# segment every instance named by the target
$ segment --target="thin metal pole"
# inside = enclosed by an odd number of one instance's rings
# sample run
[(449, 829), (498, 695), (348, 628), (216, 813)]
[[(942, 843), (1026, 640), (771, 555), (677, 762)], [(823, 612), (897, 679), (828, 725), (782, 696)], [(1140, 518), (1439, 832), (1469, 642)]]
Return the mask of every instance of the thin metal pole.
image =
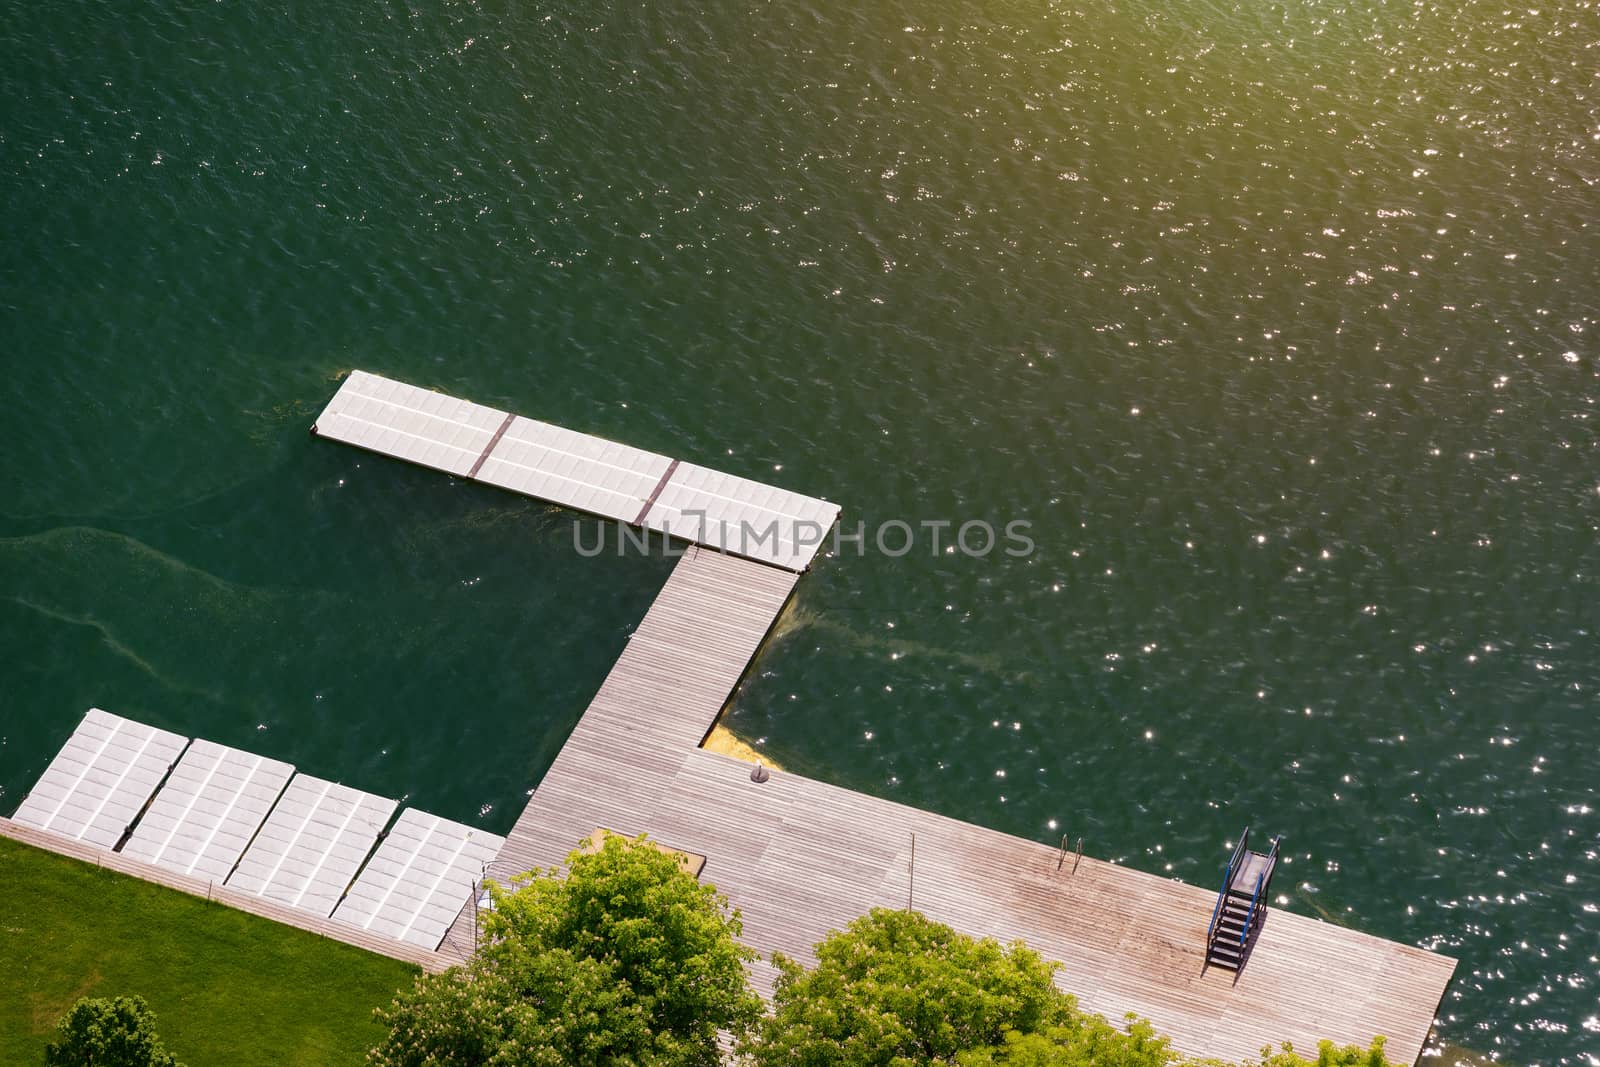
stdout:
[(911, 834), (911, 845), (910, 864), (908, 888), (908, 898), (907, 911), (913, 911), (914, 897), (915, 857), (915, 835), (913, 831)]
[(1060, 847), (1058, 859), (1057, 869), (1058, 873), (1062, 868), (1067, 850), (1069, 835), (1063, 834)]
[(1083, 846), (1083, 839), (1081, 835), (1077, 843), (1075, 860), (1072, 872), (1075, 874), (1082, 856)]
[(487, 863), (480, 863), (480, 877), (475, 884), (472, 891), (473, 915), (473, 930), (472, 935), (473, 953), (475, 956), (478, 946), (479, 927), (480, 921), (479, 900), (486, 879)]

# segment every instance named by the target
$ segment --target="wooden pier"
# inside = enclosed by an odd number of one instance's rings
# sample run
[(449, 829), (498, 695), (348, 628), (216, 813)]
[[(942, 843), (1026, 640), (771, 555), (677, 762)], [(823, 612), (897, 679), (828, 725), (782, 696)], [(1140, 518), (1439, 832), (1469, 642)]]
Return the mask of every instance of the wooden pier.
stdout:
[[(130, 839), (140, 857), (112, 848), (137, 789), (152, 774), (152, 751), (177, 759), (184, 739), (98, 720), (70, 743), (13, 820), (0, 819), (0, 832), (435, 969), (463, 960), (474, 944), (475, 909), (445, 907), (442, 890), (492, 854), (488, 873), (506, 883), (532, 868), (558, 866), (581, 840), (601, 827), (705, 857), (703, 872), (742, 911), (746, 942), (765, 958), (751, 969), (756, 989), (771, 993), (774, 951), (809, 961), (814, 943), (872, 907), (913, 907), (968, 934), (1022, 941), (1062, 965), (1057, 984), (1114, 1022), (1130, 1012), (1146, 1017), (1184, 1053), (1237, 1061), (1286, 1040), (1308, 1052), (1322, 1039), (1364, 1045), (1381, 1033), (1394, 1062), (1416, 1061), (1456, 963), (1447, 957), (1277, 909), (1269, 910), (1241, 972), (1205, 966), (1215, 891), (1106, 863), (777, 770), (755, 782), (751, 765), (700, 748), (838, 515), (835, 505), (358, 371), (348, 378), (313, 428), (323, 436), (691, 541), (504, 843), (409, 808), (341, 896), (328, 895), (353, 851), (374, 843), (356, 819), (361, 793), (317, 848), (303, 850), (300, 838), (334, 790), (313, 778), (280, 817), (277, 807), (233, 870), (254, 872), (236, 885), (195, 876), (227, 866), (235, 831), (221, 832), (247, 779), (240, 760), (216, 782), (223, 760), (198, 749), (191, 773), (171, 776), (192, 791), (150, 804), (160, 819)], [(85, 759), (112, 760), (108, 773), (85, 773)]]
[[(1325, 1038), (1364, 1045), (1381, 1033), (1395, 1062), (1416, 1060), (1456, 963), (1450, 958), (1272, 908), (1241, 974), (1206, 966), (1207, 931), (1216, 892), (1101, 861), (1060, 855), (1060, 850), (777, 770), (763, 784), (752, 781), (750, 764), (698, 748), (788, 596), (796, 576), (765, 565), (704, 550), (684, 555), (513, 829), (489, 872), (505, 881), (532, 867), (559, 865), (576, 841), (601, 826), (628, 834), (647, 833), (662, 844), (707, 857), (702, 877), (726, 893), (743, 914), (746, 942), (767, 958), (776, 950), (807, 961), (817, 940), (873, 907), (913, 907), (968, 934), (1020, 940), (1063, 965), (1057, 982), (1086, 1008), (1118, 1021), (1129, 1011), (1147, 1017), (1185, 1053), (1238, 1060), (1285, 1040), (1306, 1051)], [(753, 969), (756, 988), (769, 994), (775, 971), (764, 962)]]
[[(875, 906), (914, 907), (967, 933), (1023, 940), (1063, 966), (1058, 981), (1086, 1007), (1116, 1021), (1131, 1012), (1147, 1017), (1185, 1053), (1239, 1060), (1285, 1040), (1310, 1051), (1321, 1038), (1364, 1045), (1382, 1033), (1392, 1060), (1415, 1061), (1456, 964), (1450, 958), (1271, 908), (1241, 974), (1206, 966), (1207, 936), (1215, 892), (1085, 857), (1062, 865), (1059, 850), (784, 772), (753, 782), (750, 765), (700, 748), (787, 601), (810, 554), (714, 551), (731, 546), (725, 537), (687, 537), (697, 543), (679, 562), (513, 828), (489, 873), (505, 882), (534, 867), (559, 866), (578, 841), (602, 827), (707, 857), (702, 877), (716, 884), (743, 913), (746, 941), (766, 958), (777, 951), (805, 960), (824, 935)], [(542, 429), (537, 435), (581, 456), (611, 455), (613, 465), (646, 472), (642, 477), (606, 476), (597, 469), (519, 454), (522, 462), (561, 472), (568, 480), (507, 486), (564, 503), (646, 527), (676, 463), (582, 436)], [(407, 422), (421, 437), (383, 438), (376, 428), (422, 410), (450, 411), (438, 396), (369, 375), (352, 376), (329, 410), (360, 409), (369, 422), (345, 433), (362, 446), (408, 458), (430, 447), (428, 433), (457, 433), (449, 424), (432, 430)], [(782, 514), (834, 522), (838, 508), (743, 480), (724, 478), (746, 502), (783, 501)], [(473, 436), (455, 462), (467, 472), (492, 469), (506, 445)], [(734, 501), (722, 505), (717, 529), (761, 513)], [(521, 418), (496, 413), (475, 417), (479, 427), (521, 425)], [(752, 969), (756, 988), (769, 994), (775, 971), (765, 962)], [(574, 497), (598, 477), (608, 477), (612, 495)], [(471, 916), (461, 915), (449, 941), (469, 941)]]

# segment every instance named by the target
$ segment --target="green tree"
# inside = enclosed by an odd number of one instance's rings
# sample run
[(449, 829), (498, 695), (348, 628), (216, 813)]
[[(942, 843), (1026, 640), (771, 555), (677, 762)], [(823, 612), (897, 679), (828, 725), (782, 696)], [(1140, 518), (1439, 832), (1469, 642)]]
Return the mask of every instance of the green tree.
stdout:
[(1377, 1036), (1367, 1048), (1356, 1045), (1338, 1046), (1327, 1040), (1320, 1042), (1316, 1059), (1311, 1061), (1295, 1052), (1291, 1044), (1286, 1042), (1276, 1051), (1269, 1047), (1262, 1049), (1259, 1060), (1248, 1061), (1241, 1067), (1310, 1067), (1314, 1063), (1316, 1067), (1388, 1067), (1384, 1052), (1386, 1042), (1384, 1036)]
[(388, 1039), (368, 1055), (372, 1067), (440, 1067), (457, 1064), (490, 1067), (607, 1067), (629, 1063), (659, 1067), (713, 1067), (719, 1063), (718, 1031), (742, 1036), (759, 1018), (762, 1003), (747, 987), (744, 965), (756, 955), (737, 941), (742, 924), (723, 896), (682, 870), (675, 858), (645, 843), (612, 837), (595, 853), (572, 853), (565, 876), (555, 870), (533, 871), (522, 889), (490, 888), (496, 906), (484, 918), (484, 943), (467, 967), (420, 979), (377, 1016), (391, 1029)]
[[(1126, 1032), (1110, 1025), (1102, 1017), (1078, 1011), (1074, 1006), (1068, 1017), (1038, 1033), (1008, 1032), (999, 1046), (963, 1053), (956, 1058), (960, 1067), (1231, 1067), (1220, 1060), (1186, 1058), (1175, 1051), (1167, 1037), (1158, 1034), (1149, 1022), (1131, 1014), (1126, 1017), (1128, 1025)], [(1258, 1059), (1247, 1060), (1238, 1067), (1394, 1067), (1384, 1061), (1384, 1039), (1380, 1036), (1367, 1048), (1353, 1045), (1340, 1047), (1329, 1041), (1322, 1041), (1314, 1064), (1295, 1052), (1287, 1042), (1278, 1050), (1263, 1048)]]
[(1074, 1002), (1057, 1022), (1038, 1032), (1008, 1031), (998, 1046), (962, 1053), (956, 1058), (961, 1067), (1166, 1067), (1183, 1062), (1186, 1067), (1206, 1067), (1195, 1061), (1184, 1061), (1173, 1051), (1169, 1040), (1156, 1032), (1149, 1022), (1132, 1015), (1127, 1016), (1128, 1028), (1125, 1032), (1111, 1025), (1102, 1017), (1077, 1010)]
[(82, 998), (56, 1025), (57, 1036), (45, 1049), (45, 1067), (181, 1067), (172, 1055), (166, 1051), (154, 1028), (155, 1017), (141, 996), (113, 998)]
[(815, 949), (819, 964), (809, 971), (781, 955), (773, 960), (780, 972), (775, 988), (773, 1012), (741, 1050), (758, 1067), (897, 1067), (934, 1062), (953, 1063), (959, 1053), (999, 1045), (1007, 1031), (1035, 1032), (1064, 1017), (1072, 1003), (1052, 983), (1056, 966), (1019, 943), (1006, 947), (990, 939), (976, 940), (914, 912), (878, 909), (831, 934)]

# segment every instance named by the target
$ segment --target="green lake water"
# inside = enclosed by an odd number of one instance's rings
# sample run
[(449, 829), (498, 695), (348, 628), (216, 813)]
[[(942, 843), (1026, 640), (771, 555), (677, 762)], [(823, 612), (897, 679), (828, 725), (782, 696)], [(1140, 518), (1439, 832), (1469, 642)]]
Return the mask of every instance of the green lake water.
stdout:
[(345, 370), (364, 368), (841, 502), (846, 522), (1031, 522), (1032, 555), (844, 552), (820, 559), (728, 720), (788, 768), (1044, 842), (1082, 834), (1087, 853), (1210, 886), (1241, 826), (1287, 835), (1278, 905), (1461, 958), (1441, 1012), (1441, 1036), (1517, 1064), (1600, 1064), (1600, 407), (1600, 11), (1587, 0), (1524, 7), (1462, 2), (681, 4), (89, 3), (3, 6), (0, 144), (0, 488), (0, 811), (9, 814), (89, 705), (270, 755), (454, 818), (506, 830), (669, 571), (667, 558), (577, 555), (569, 514), (307, 436)]

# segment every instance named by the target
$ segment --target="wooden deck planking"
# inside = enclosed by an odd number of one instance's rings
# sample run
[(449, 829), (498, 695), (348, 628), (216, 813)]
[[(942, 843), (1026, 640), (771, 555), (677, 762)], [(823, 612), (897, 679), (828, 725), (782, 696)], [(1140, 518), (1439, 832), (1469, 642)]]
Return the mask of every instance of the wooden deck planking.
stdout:
[[(1055, 849), (913, 813), (870, 797), (860, 799), (859, 826), (917, 832), (916, 908), (971, 933), (1025, 941), (1050, 958), (1064, 961), (1059, 983), (1090, 1008), (1116, 1020), (1130, 1010), (1149, 1017), (1186, 1052), (1238, 1059), (1285, 1039), (1309, 1049), (1322, 1037), (1364, 1043), (1380, 1031), (1390, 1038), (1390, 1053), (1403, 1063), (1417, 1058), (1454, 962), (1274, 909), (1237, 984), (1231, 973), (1213, 968), (1202, 975), (1204, 934), (1213, 901), (1210, 892), (1090, 859), (1083, 860), (1077, 874), (1052, 875)], [(819, 900), (793, 889), (810, 878), (813, 856), (770, 841), (754, 878), (733, 870), (717, 882), (741, 904), (756, 948), (808, 956), (795, 939), (826, 932), (865, 908), (832, 890)], [(810, 811), (826, 788), (809, 782), (788, 799), (784, 834)], [(674, 829), (692, 847), (716, 855), (717, 826), (704, 825), (699, 839), (681, 825)], [(1400, 997), (1372, 995), (1379, 966), (1398, 969)], [(896, 858), (878, 885), (899, 884), (901, 855), (909, 861), (909, 846)], [(730, 810), (760, 811), (765, 804), (748, 796)], [(816, 915), (798, 914), (809, 905)]]
[(706, 810), (740, 811), (740, 818), (726, 820), (719, 836), (719, 853), (708, 857), (703, 877), (721, 886), (724, 872), (755, 869), (783, 822), (788, 809), (784, 798), (778, 797), (758, 810), (742, 809), (738, 781), (726, 775), (705, 775), (696, 761), (689, 760), (667, 790), (661, 795), (654, 812), (652, 833), (664, 842), (702, 837)]
[(805, 569), (839, 513), (838, 507), (827, 502), (688, 463), (678, 464), (642, 519), (645, 526), (725, 552), (758, 559), (797, 571)]
[(459, 476), (467, 476), (504, 423), (507, 413), (356, 370), (351, 373), (312, 427), (314, 433)]
[(595, 438), (517, 415), (509, 424), (501, 442), (484, 452), (479, 480), (517, 492), (625, 522), (634, 522), (644, 501), (656, 490), (672, 463), (670, 458)]
[[(685, 552), (533, 796), (491, 870), (502, 879), (536, 866), (559, 864), (579, 839), (601, 825), (631, 836), (654, 824), (660, 801), (721, 710), (797, 581), (795, 573), (708, 551)], [(664, 843), (677, 844), (658, 831)]]

